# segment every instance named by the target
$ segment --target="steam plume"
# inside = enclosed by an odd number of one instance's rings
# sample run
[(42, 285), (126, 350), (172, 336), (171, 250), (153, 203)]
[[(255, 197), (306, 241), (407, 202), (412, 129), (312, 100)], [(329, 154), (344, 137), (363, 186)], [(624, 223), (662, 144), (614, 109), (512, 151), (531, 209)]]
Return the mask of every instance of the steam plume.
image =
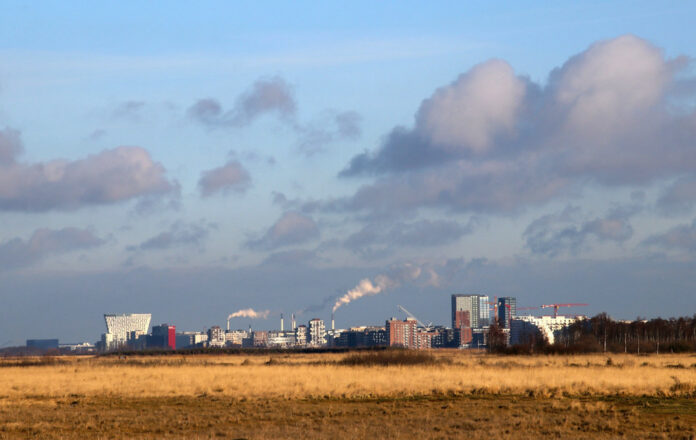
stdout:
[(243, 309), (237, 311), (233, 313), (228, 316), (228, 320), (232, 318), (239, 317), (245, 317), (255, 319), (266, 319), (271, 311), (267, 310), (261, 311), (256, 311), (251, 308)]
[(343, 295), (337, 299), (331, 312), (335, 312), (340, 307), (362, 297), (376, 295), (388, 289), (398, 286), (401, 282), (414, 280), (420, 276), (421, 272), (421, 268), (410, 264), (406, 264), (392, 270), (389, 275), (382, 274), (375, 277), (373, 281), (367, 278), (360, 281), (357, 286), (349, 290)]

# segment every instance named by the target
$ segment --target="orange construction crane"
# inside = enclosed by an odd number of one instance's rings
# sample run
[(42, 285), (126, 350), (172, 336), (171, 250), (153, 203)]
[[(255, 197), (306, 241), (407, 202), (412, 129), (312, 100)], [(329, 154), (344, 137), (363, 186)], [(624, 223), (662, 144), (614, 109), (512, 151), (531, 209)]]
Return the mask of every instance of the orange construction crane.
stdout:
[(558, 314), (558, 309), (561, 307), (574, 307), (585, 306), (589, 306), (589, 304), (583, 303), (568, 303), (564, 304), (555, 304), (541, 305), (541, 308), (553, 308), (553, 314), (554, 318), (556, 318)]

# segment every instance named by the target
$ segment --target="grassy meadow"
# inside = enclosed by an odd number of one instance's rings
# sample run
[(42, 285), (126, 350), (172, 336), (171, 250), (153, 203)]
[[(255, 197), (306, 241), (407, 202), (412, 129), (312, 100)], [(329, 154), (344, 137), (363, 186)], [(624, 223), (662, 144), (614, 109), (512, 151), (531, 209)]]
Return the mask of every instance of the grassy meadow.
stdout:
[(536, 436), (555, 436), (559, 438), (692, 438), (696, 435), (696, 354), (644, 355), (497, 356), (481, 353), (441, 350), (428, 353), (390, 352), (255, 355), (251, 354), (222, 355), (106, 357), (71, 357), (0, 359), (0, 438), (285, 438), (301, 436), (305, 438), (462, 438), (522, 438)]

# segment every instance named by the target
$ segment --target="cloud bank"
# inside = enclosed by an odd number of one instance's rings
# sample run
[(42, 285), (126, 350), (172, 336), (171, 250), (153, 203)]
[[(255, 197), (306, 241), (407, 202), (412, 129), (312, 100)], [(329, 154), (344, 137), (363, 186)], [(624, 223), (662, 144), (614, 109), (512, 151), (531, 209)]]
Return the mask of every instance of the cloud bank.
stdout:
[(105, 241), (95, 236), (90, 230), (69, 227), (56, 230), (44, 228), (35, 230), (29, 239), (25, 240), (18, 238), (11, 239), (0, 244), (0, 271), (29, 266), (49, 256), (66, 253), (77, 250), (93, 248), (102, 245)]
[(24, 163), (17, 160), (23, 150), (18, 132), (7, 129), (0, 132), (0, 210), (11, 211), (38, 212), (53, 210), (74, 210), (85, 206), (109, 204), (142, 197), (174, 195), (178, 194), (178, 185), (168, 180), (163, 166), (153, 160), (144, 148), (123, 146), (108, 150), (77, 160), (54, 160), (46, 162)]
[(339, 175), (343, 177), (375, 176), (376, 180), (360, 187), (353, 196), (323, 202), (322, 208), (329, 210), (359, 210), (384, 213), (430, 207), (442, 207), (459, 211), (497, 213), (514, 212), (532, 205), (540, 205), (591, 183), (607, 186), (628, 185), (647, 185), (655, 181), (692, 173), (696, 166), (696, 113), (692, 107), (672, 105), (676, 100), (694, 98), (694, 90), (681, 85), (691, 80), (687, 58), (667, 59), (659, 48), (636, 36), (626, 35), (614, 39), (597, 42), (550, 73), (547, 83), (542, 85), (516, 73), (507, 62), (495, 59), (479, 64), (423, 101), (416, 114), (413, 128), (395, 127), (377, 150), (357, 154)]
[(563, 253), (577, 254), (581, 250), (588, 245), (588, 241), (591, 237), (600, 242), (612, 242), (621, 243), (631, 238), (633, 234), (633, 229), (625, 212), (619, 212), (611, 213), (606, 217), (587, 220), (580, 220), (581, 214), (579, 208), (568, 207), (560, 213), (543, 216), (533, 221), (525, 230), (523, 236), (526, 241), (526, 245), (533, 253), (553, 257)]
[(191, 247), (202, 248), (205, 241), (210, 234), (210, 231), (217, 228), (216, 224), (203, 221), (199, 223), (192, 223), (176, 222), (167, 230), (159, 233), (136, 246), (130, 246), (126, 249), (130, 251), (163, 250), (178, 247)]

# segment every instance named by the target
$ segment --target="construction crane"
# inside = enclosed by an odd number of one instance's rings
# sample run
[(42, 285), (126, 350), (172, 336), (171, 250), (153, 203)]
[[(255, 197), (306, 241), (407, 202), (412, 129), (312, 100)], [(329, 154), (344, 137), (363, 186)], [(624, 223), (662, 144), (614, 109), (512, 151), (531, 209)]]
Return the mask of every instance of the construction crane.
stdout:
[(494, 312), (494, 317), (496, 324), (498, 320), (498, 308), (499, 304), (497, 298), (497, 296), (494, 296), (494, 301), (492, 302), (486, 302), (489, 306), (493, 306), (490, 308), (493, 308)]
[(402, 306), (401, 305), (397, 305), (398, 309), (405, 313), (409, 317), (416, 320), (417, 324), (421, 327), (422, 327), (426, 329), (430, 329), (432, 326), (432, 322), (431, 322), (427, 325), (423, 324), (418, 318)]
[(541, 305), (541, 308), (553, 308), (553, 317), (556, 318), (558, 314), (558, 309), (561, 307), (576, 307), (587, 306), (590, 304), (582, 303), (568, 303), (564, 304), (555, 304)]

